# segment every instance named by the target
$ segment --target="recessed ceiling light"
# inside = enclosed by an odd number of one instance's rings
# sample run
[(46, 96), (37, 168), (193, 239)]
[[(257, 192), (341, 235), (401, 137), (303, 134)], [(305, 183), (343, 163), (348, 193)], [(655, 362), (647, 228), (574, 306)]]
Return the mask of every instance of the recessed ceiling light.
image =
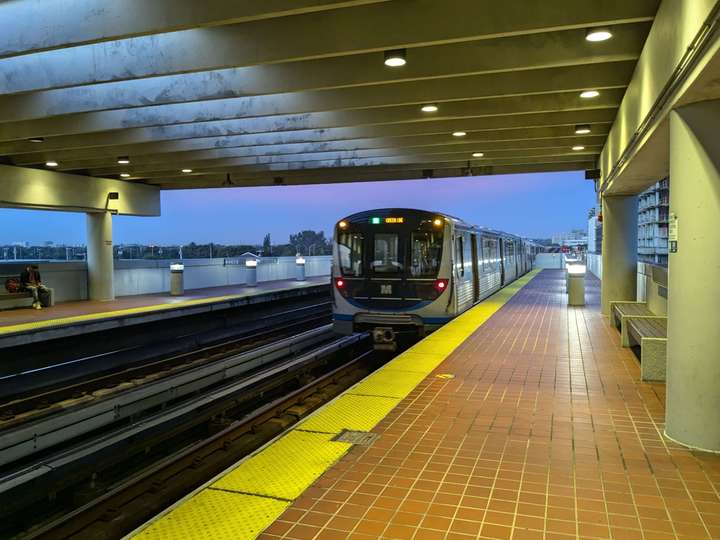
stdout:
[(591, 132), (591, 126), (586, 124), (582, 124), (584, 125), (576, 125), (575, 128), (575, 133), (578, 134), (587, 134)]
[(120, 173), (120, 177), (125, 178), (129, 178), (131, 175), (128, 173)]
[(393, 50), (385, 51), (384, 56), (384, 65), (391, 67), (400, 67), (406, 64), (406, 49), (397, 49)]
[(130, 161), (128, 156), (119, 156), (117, 159), (117, 163), (120, 164), (130, 164)]
[(58, 162), (51, 160), (49, 161), (48, 161), (44, 164), (48, 167), (56, 167), (58, 166)]
[(607, 28), (591, 28), (586, 31), (586, 40), (592, 42), (600, 42), (608, 40), (612, 37), (612, 32)]
[(28, 139), (28, 142), (35, 143), (43, 143), (45, 139), (42, 137), (32, 137)]
[(186, 168), (181, 170), (182, 173), (188, 174), (193, 172), (193, 170), (188, 168)]
[(484, 157), (484, 153), (482, 152), (476, 152), (472, 154), (472, 156), (477, 158)]
[(423, 106), (422, 106), (421, 110), (426, 113), (437, 112), (438, 110), (438, 106), (434, 104), (427, 104)]
[(598, 96), (599, 96), (599, 92), (596, 90), (585, 90), (587, 91), (583, 91), (580, 95), (580, 97), (585, 99), (594, 98)]
[(463, 131), (456, 131), (451, 134), (455, 137), (463, 137), (467, 135), (467, 133)]
[(572, 149), (574, 151), (580, 151), (585, 150), (585, 146), (579, 145), (575, 145), (577, 146), (573, 146)]

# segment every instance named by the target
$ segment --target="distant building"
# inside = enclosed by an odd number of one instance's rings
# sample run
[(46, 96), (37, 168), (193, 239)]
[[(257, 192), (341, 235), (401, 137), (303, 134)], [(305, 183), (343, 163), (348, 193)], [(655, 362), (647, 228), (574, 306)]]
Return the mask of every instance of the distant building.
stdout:
[(668, 260), (668, 230), (669, 208), (669, 178), (656, 183), (638, 196), (638, 261), (659, 265), (667, 266)]
[(566, 233), (560, 233), (552, 236), (552, 243), (559, 246), (576, 247), (587, 245), (588, 239), (587, 233), (581, 229), (577, 229)]
[(602, 224), (598, 219), (597, 213), (595, 208), (590, 210), (588, 220), (587, 245), (587, 252), (590, 253), (600, 254), (602, 251)]

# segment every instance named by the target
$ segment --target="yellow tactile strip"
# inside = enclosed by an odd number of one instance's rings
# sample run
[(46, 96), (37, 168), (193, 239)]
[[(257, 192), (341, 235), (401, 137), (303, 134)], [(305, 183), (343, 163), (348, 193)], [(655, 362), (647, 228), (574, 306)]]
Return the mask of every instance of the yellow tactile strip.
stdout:
[[(87, 322), (139, 314), (144, 314), (167, 310), (173, 310), (240, 299), (268, 293), (278, 293), (298, 289), (298, 286), (252, 291), (248, 293), (218, 296), (169, 303), (165, 303), (111, 311), (73, 316), (19, 324), (0, 327), (0, 336), (34, 330), (65, 326), (83, 322)], [(317, 285), (313, 282), (310, 286)]]
[[(346, 452), (351, 445), (332, 441), (333, 437), (343, 429), (369, 431), (393, 409), (463, 342), (539, 272), (535, 270), (446, 325), (323, 407), (291, 430), (244, 461), (192, 497), (172, 508), (139, 530), (135, 536), (142, 538), (217, 538), (252, 539), (279, 517), (285, 508)], [(203, 494), (223, 490), (227, 497), (249, 496), (253, 503), (244, 504), (240, 502), (219, 512)], [(200, 512), (204, 506), (213, 516), (203, 516)], [(213, 495), (213, 500), (222, 500)], [(273, 501), (266, 504), (258, 501)]]

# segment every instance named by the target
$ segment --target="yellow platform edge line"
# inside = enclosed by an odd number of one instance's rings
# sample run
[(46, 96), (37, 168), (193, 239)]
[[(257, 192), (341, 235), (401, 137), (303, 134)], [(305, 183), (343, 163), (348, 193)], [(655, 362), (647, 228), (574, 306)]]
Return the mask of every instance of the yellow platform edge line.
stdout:
[(40, 321), (30, 322), (0, 327), (0, 336), (34, 330), (65, 326), (80, 322), (86, 322), (119, 317), (129, 315), (151, 313), (158, 311), (179, 309), (258, 296), (267, 293), (279, 293), (324, 284), (311, 282), (300, 287), (287, 287), (227, 295), (166, 303), (94, 313)]
[[(159, 540), (174, 538), (230, 538), (240, 540), (252, 540), (281, 516), (289, 504), (264, 505), (262, 512), (248, 512), (245, 505), (239, 504), (219, 521), (211, 516), (202, 517), (195, 508), (206, 503), (192, 502), (204, 493), (208, 487), (222, 486), (243, 492), (244, 496), (259, 498), (274, 494), (268, 492), (267, 473), (290, 471), (298, 466), (296, 451), (298, 435), (317, 430), (327, 448), (323, 451), (315, 441), (316, 451), (322, 457), (304, 456), (309, 462), (307, 466), (311, 470), (292, 478), (290, 490), (295, 497), (299, 496), (340, 459), (350, 447), (332, 441), (333, 434), (345, 429), (370, 431), (431, 373), (461, 344), (537, 275), (541, 270), (535, 269), (458, 317), (417, 344), (316, 411), (294, 427), (237, 463), (126, 537)], [(424, 360), (412, 370), (394, 366), (420, 355)], [(361, 391), (366, 387), (370, 389), (383, 388), (390, 393), (400, 390), (394, 395), (366, 395)], [(228, 530), (227, 522), (245, 524), (238, 529)], [(283, 494), (287, 495), (286, 486), (282, 486)], [(404, 372), (408, 377), (397, 376)], [(373, 381), (364, 387), (363, 382)], [(259, 490), (263, 492), (253, 496)], [(412, 387), (407, 383), (413, 381)]]

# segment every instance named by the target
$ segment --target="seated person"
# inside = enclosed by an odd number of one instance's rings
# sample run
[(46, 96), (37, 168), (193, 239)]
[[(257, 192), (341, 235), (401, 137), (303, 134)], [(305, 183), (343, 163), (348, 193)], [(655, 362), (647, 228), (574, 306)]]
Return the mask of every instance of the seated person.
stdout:
[(40, 294), (43, 293), (49, 294), (49, 289), (42, 284), (40, 275), (37, 265), (28, 265), (21, 274), (20, 279), (23, 290), (26, 290), (31, 292), (33, 296), (33, 308), (38, 309), (42, 309), (42, 303), (40, 300)]

